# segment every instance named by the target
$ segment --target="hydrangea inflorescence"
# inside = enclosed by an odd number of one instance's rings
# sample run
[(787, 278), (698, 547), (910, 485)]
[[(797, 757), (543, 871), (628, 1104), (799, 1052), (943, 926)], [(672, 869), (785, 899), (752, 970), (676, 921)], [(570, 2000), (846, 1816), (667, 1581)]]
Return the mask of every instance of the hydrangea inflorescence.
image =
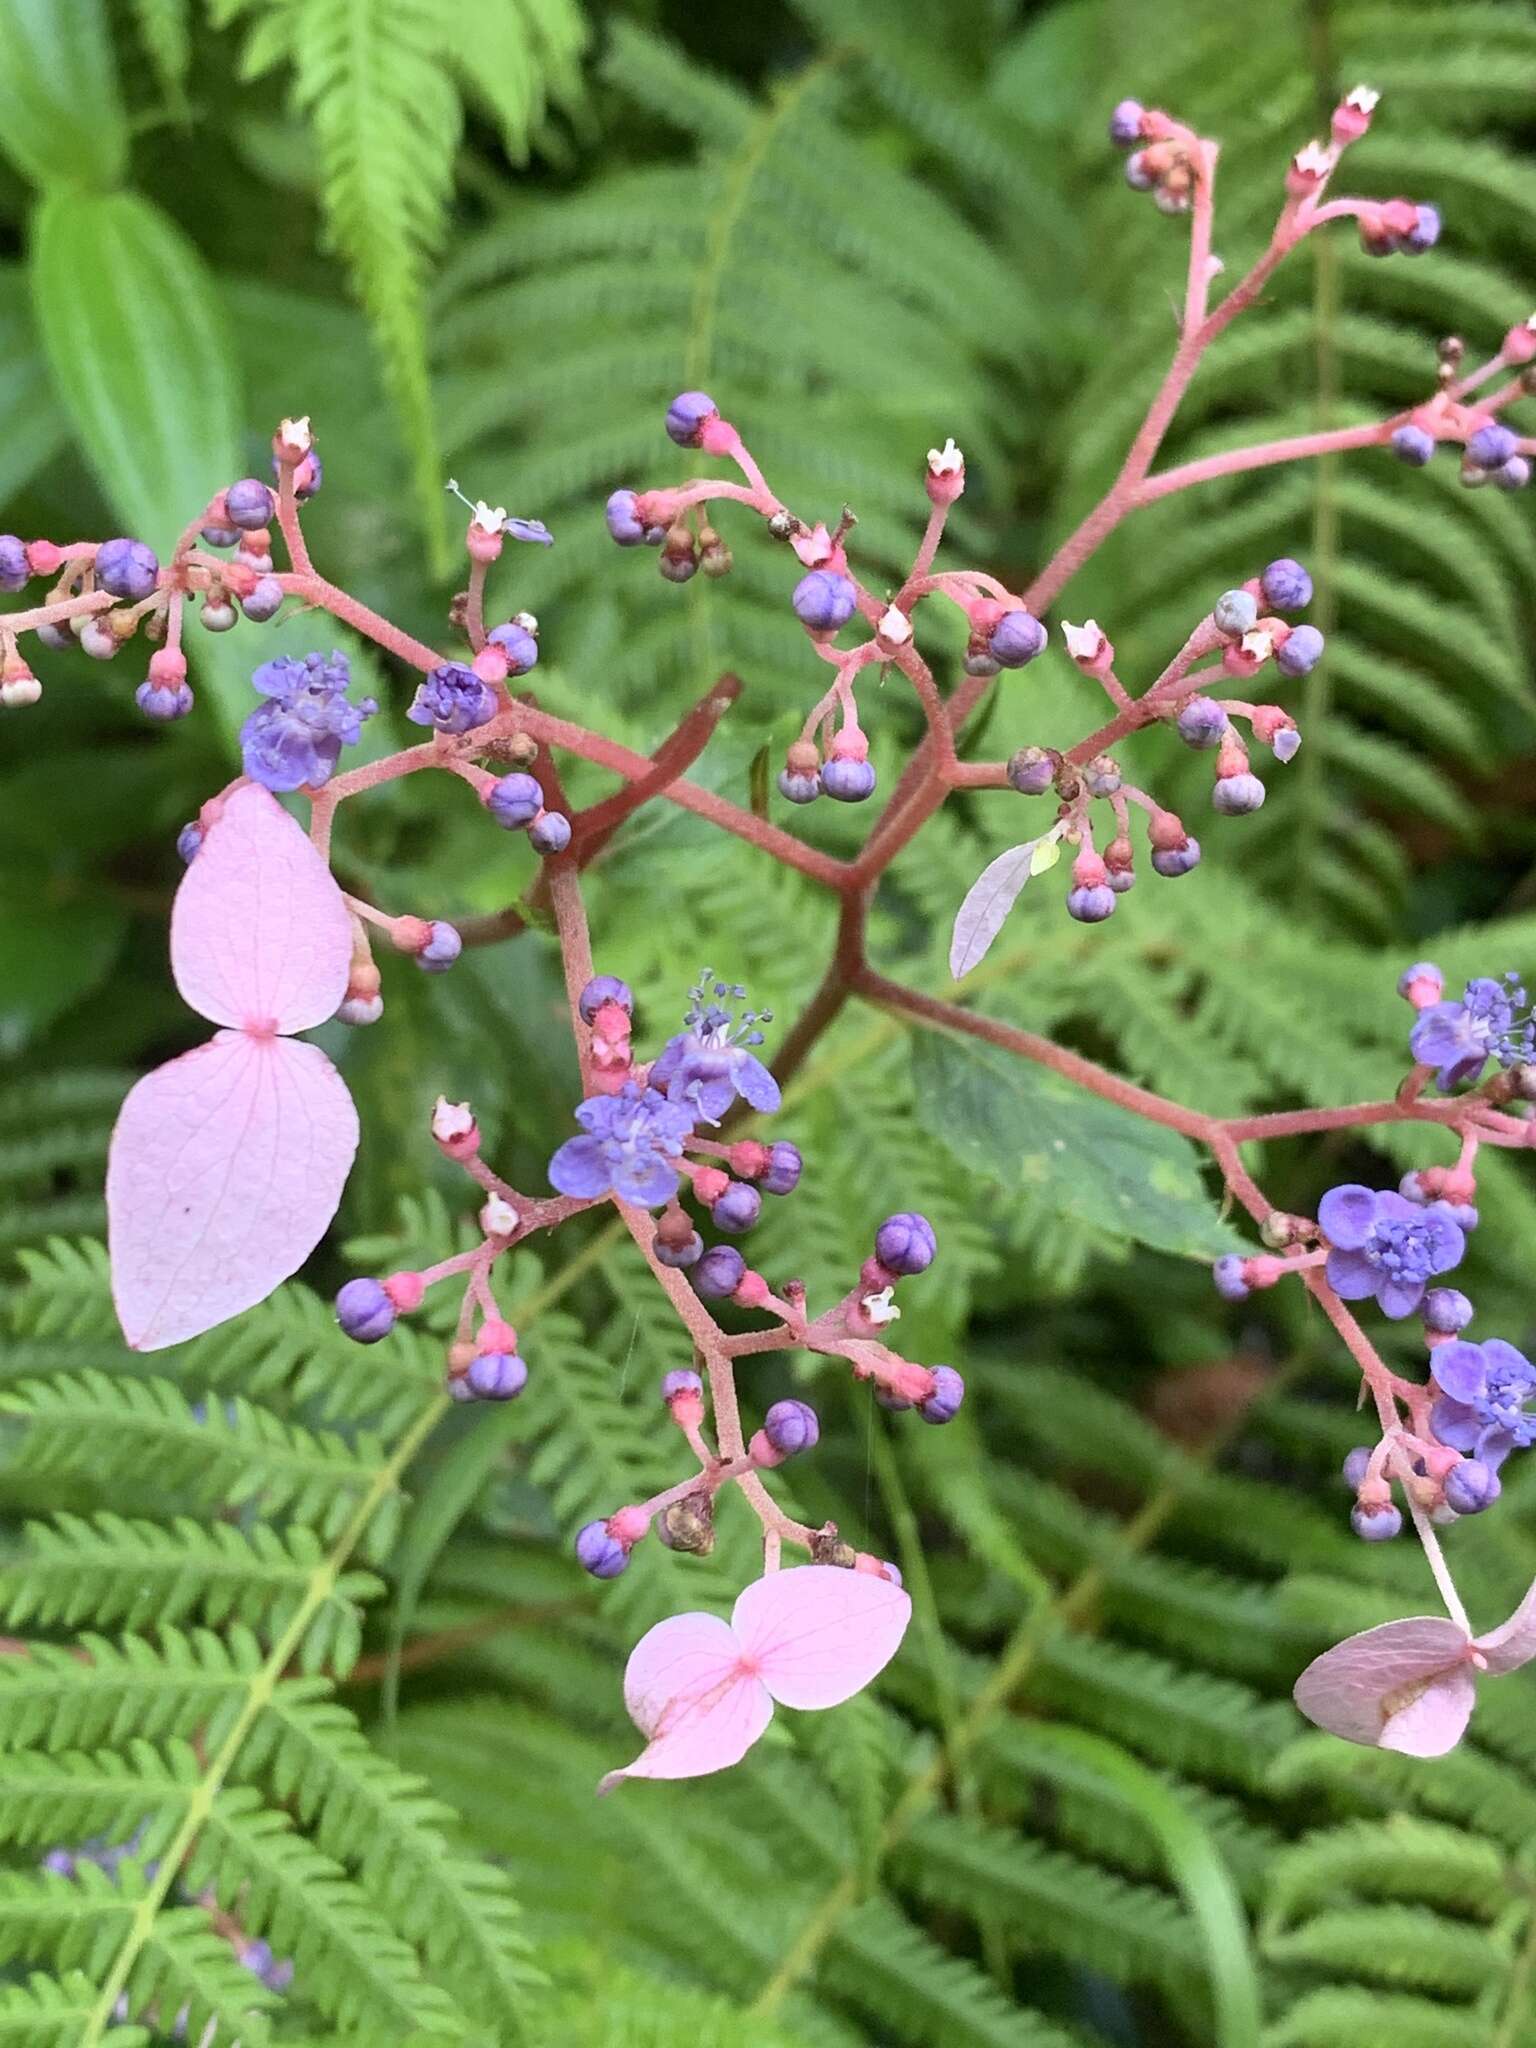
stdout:
[[(857, 859), (838, 860), (687, 776), (739, 684), (727, 678), (647, 756), (543, 710), (526, 681), (542, 654), (539, 622), (525, 610), (487, 626), (486, 583), (508, 539), (549, 546), (548, 528), (448, 486), (466, 507), (467, 583), (450, 608), (451, 650), (419, 643), (313, 570), (300, 515), (324, 479), (308, 418), (283, 420), (273, 441), (272, 476), (235, 479), (195, 516), (165, 563), (133, 536), (65, 545), (0, 535), (0, 589), (46, 580), (43, 601), (0, 622), (0, 707), (19, 710), (41, 694), (23, 639), (108, 659), (138, 637), (152, 647), (136, 700), (150, 719), (175, 722), (193, 707), (184, 631), (262, 624), (286, 608), (321, 610), (413, 672), (405, 715), (423, 734), (401, 753), (342, 767), (377, 705), (353, 699), (342, 652), (260, 662), (238, 780), (186, 824), (172, 963), (187, 1001), (222, 1029), (204, 1048), (146, 1078), (154, 1116), (120, 1124), (108, 1189), (118, 1304), (131, 1341), (149, 1348), (214, 1325), (298, 1267), (333, 1215), (358, 1132), (341, 1079), (297, 1034), (330, 1017), (367, 1027), (384, 1014), (375, 933), (431, 974), (451, 969), (464, 947), (553, 920), (582, 1082), (544, 1193), (522, 1192), (488, 1166), (470, 1105), (439, 1099), (431, 1137), (479, 1189), (477, 1241), (431, 1268), (349, 1280), (335, 1302), (340, 1326), (360, 1343), (379, 1343), (440, 1284), (462, 1290), (445, 1394), (462, 1404), (515, 1400), (531, 1374), (495, 1289), (498, 1262), (525, 1238), (605, 1208), (633, 1238), (691, 1340), (697, 1369), (668, 1373), (660, 1395), (695, 1469), (650, 1500), (619, 1506), (575, 1533), (576, 1556), (597, 1579), (618, 1576), (648, 1533), (677, 1552), (707, 1552), (725, 1490), (735, 1487), (761, 1525), (764, 1570), (731, 1618), (676, 1616), (636, 1647), (631, 1702), (651, 1745), (629, 1774), (683, 1776), (736, 1760), (709, 1702), (729, 1697), (759, 1734), (775, 1704), (826, 1706), (867, 1681), (894, 1650), (909, 1613), (896, 1568), (786, 1514), (764, 1480), (783, 1461), (815, 1451), (821, 1423), (804, 1398), (773, 1400), (750, 1431), (739, 1416), (736, 1359), (780, 1350), (841, 1359), (884, 1409), (943, 1425), (965, 1395), (959, 1371), (907, 1361), (887, 1341), (901, 1286), (921, 1280), (938, 1248), (927, 1218), (895, 1208), (837, 1300), (814, 1313), (792, 1276), (769, 1282), (740, 1249), (769, 1200), (792, 1196), (807, 1164), (793, 1140), (741, 1127), (780, 1111), (780, 1083), (849, 995), (988, 1041), (1204, 1145), (1268, 1248), (1217, 1263), (1217, 1288), (1232, 1301), (1299, 1274), (1362, 1366), (1382, 1431), (1348, 1463), (1360, 1534), (1389, 1537), (1402, 1525), (1394, 1487), (1417, 1525), (1451, 1613), (1423, 1639), (1425, 1695), (1466, 1703), (1465, 1661), (1500, 1671), (1526, 1655), (1522, 1620), (1474, 1639), (1441, 1557), (1435, 1528), (1495, 1502), (1505, 1459), (1536, 1437), (1536, 1370), (1510, 1342), (1466, 1334), (1474, 1306), (1449, 1282), (1476, 1227), (1477, 1148), (1529, 1144), (1536, 1030), (1516, 979), (1473, 981), (1456, 1001), (1426, 964), (1408, 970), (1413, 1069), (1391, 1103), (1221, 1120), (1131, 1085), (1048, 1041), (888, 980), (867, 963), (864, 925), (874, 884), (952, 791), (1048, 798), (1042, 830), (989, 863), (957, 915), (950, 964), (962, 976), (982, 958), (1023, 887), (1071, 851), (1067, 911), (1085, 925), (1105, 922), (1135, 882), (1140, 838), (1157, 876), (1189, 876), (1202, 850), (1179, 816), (1130, 778), (1119, 750), (1154, 725), (1210, 757), (1212, 811), (1240, 818), (1266, 801), (1253, 749), (1290, 762), (1301, 732), (1277, 697), (1323, 657), (1307, 568), (1290, 557), (1236, 563), (1159, 673), (1133, 692), (1098, 621), (1052, 620), (1062, 589), (1103, 539), (1143, 504), (1247, 468), (1373, 445), (1417, 466), (1455, 444), (1467, 486), (1523, 487), (1533, 445), (1501, 416), (1536, 385), (1536, 317), (1510, 328), (1491, 361), (1468, 371), (1461, 342), (1442, 343), (1432, 396), (1384, 420), (1221, 453), (1154, 473), (1160, 438), (1207, 347), (1260, 296), (1276, 264), (1330, 220), (1352, 219), (1371, 254), (1420, 256), (1439, 240), (1439, 213), (1419, 201), (1327, 197), (1343, 155), (1370, 130), (1377, 95), (1358, 87), (1334, 110), (1329, 135), (1291, 158), (1271, 242), (1213, 308), (1213, 144), (1164, 112), (1123, 100), (1109, 123), (1131, 188), (1192, 225), (1180, 347), (1113, 487), (1026, 588), (936, 561), (967, 470), (952, 438), (927, 451), (925, 531), (899, 588), (873, 589), (854, 563), (855, 513), (807, 520), (783, 503), (710, 393), (684, 391), (665, 410), (668, 438), (740, 473), (609, 495), (606, 525), (621, 547), (655, 547), (666, 581), (728, 575), (734, 560), (714, 518), (752, 513), (786, 554), (784, 603), (829, 678), (787, 751), (778, 789), (788, 805), (866, 802), (878, 789), (859, 698), (894, 672), (912, 687), (926, 735)], [(630, 988), (592, 963), (581, 872), (628, 814), (651, 799), (680, 805), (838, 895), (843, 924), (824, 991), (768, 1066), (764, 1011), (736, 983), (702, 974), (677, 1031), (639, 1058)], [(392, 913), (340, 889), (328, 869), (339, 807), (375, 786), (430, 769), (469, 785), (493, 828), (524, 834), (539, 862), (525, 904), (462, 930), (442, 917)], [(1455, 1163), (1411, 1172), (1395, 1191), (1349, 1182), (1321, 1193), (1315, 1218), (1275, 1214), (1242, 1162), (1242, 1144), (1389, 1120), (1440, 1125), (1459, 1143)], [(1057, 647), (1108, 702), (1105, 722), (1064, 747), (1029, 740), (998, 761), (961, 760), (956, 738), (988, 690)], [(1448, 1746), (1395, 1706), (1356, 1713), (1369, 1655), (1346, 1643), (1306, 1674), (1297, 1695), (1309, 1713), (1355, 1739)], [(1430, 1374), (1417, 1383), (1386, 1368), (1348, 1303), (1423, 1322)], [(286, 1204), (259, 1178), (279, 1111), (313, 1141), (304, 1197)], [(928, 603), (959, 609), (966, 647), (946, 696), (918, 646), (917, 622)], [(618, 791), (574, 813), (563, 796), (556, 751), (609, 771)], [(181, 1070), (209, 1060), (274, 1079), (265, 1097), (193, 1090)], [(781, 1656), (801, 1625), (839, 1645), (812, 1685)], [(671, 1646), (699, 1656), (709, 1696), (659, 1691)], [(204, 1170), (192, 1190), (159, 1185), (165, 1128)], [(308, 836), (266, 793), (300, 793), (310, 809)], [(143, 1205), (173, 1198), (184, 1206), (161, 1228)], [(786, 1544), (812, 1561), (783, 1571)]]

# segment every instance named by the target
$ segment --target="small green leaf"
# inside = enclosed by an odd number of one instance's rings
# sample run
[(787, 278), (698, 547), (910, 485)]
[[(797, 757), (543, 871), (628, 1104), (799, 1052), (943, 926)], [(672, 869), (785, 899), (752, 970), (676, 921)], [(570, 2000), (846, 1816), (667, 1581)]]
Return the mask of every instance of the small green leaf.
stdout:
[(765, 744), (753, 757), (750, 765), (749, 776), (750, 808), (755, 816), (766, 820), (770, 813), (770, 748)]
[(29, 181), (39, 185), (110, 187), (121, 179), (127, 163), (127, 131), (103, 0), (0, 0), (0, 147)]
[(1221, 1222), (1200, 1174), (1198, 1155), (1188, 1140), (991, 1047), (928, 1033), (914, 1040), (912, 1055), (919, 1119), (964, 1165), (1065, 1215), (1161, 1250), (1205, 1259), (1245, 1248), (1237, 1233)]

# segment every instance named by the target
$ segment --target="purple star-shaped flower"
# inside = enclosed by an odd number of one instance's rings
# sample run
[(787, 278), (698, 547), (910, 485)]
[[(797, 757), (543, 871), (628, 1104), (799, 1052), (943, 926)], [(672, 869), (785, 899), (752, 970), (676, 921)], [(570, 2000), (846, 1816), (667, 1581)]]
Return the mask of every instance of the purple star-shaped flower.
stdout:
[(428, 672), (405, 715), (409, 721), (449, 734), (460, 735), (490, 721), (498, 709), (496, 694), (470, 667), (457, 663), (443, 663)]
[(739, 1096), (755, 1110), (767, 1114), (778, 1110), (781, 1099), (779, 1087), (769, 1069), (750, 1049), (764, 1041), (757, 1024), (772, 1020), (772, 1012), (743, 1012), (740, 1019), (718, 999), (744, 999), (744, 987), (711, 980), (707, 969), (691, 992), (692, 1004), (685, 1016), (686, 1031), (669, 1040), (649, 1071), (650, 1086), (664, 1090), (670, 1100), (688, 1105), (696, 1121), (717, 1125)]
[(341, 747), (358, 742), (363, 721), (378, 710), (372, 698), (355, 705), (345, 696), (350, 679), (347, 658), (335, 651), (328, 657), (316, 652), (301, 659), (281, 656), (258, 667), (251, 681), (265, 699), (245, 720), (240, 736), (245, 775), (275, 793), (325, 785), (337, 765)]
[(1536, 1415), (1529, 1404), (1536, 1402), (1536, 1368), (1517, 1348), (1498, 1338), (1478, 1343), (1459, 1339), (1437, 1347), (1432, 1355), (1433, 1378), (1440, 1392), (1431, 1412), (1434, 1435), (1446, 1446), (1469, 1453), (1497, 1471), (1512, 1448), (1529, 1446), (1536, 1438)]
[(1410, 1048), (1415, 1061), (1437, 1067), (1436, 1084), (1445, 1091), (1480, 1077), (1490, 1056), (1505, 1068), (1536, 1057), (1536, 1025), (1529, 1016), (1521, 1016), (1528, 998), (1518, 977), (1510, 973), (1501, 981), (1482, 976), (1469, 982), (1460, 1001), (1441, 1001), (1421, 1011), (1410, 1032)]
[(579, 1198), (597, 1198), (611, 1191), (621, 1199), (647, 1207), (657, 1207), (676, 1195), (680, 1176), (671, 1162), (679, 1156), (695, 1122), (690, 1110), (655, 1089), (628, 1082), (616, 1095), (592, 1097), (582, 1102), (574, 1113), (585, 1134), (568, 1140), (554, 1153), (549, 1166), (549, 1180), (560, 1193)]
[(1376, 1191), (1359, 1184), (1345, 1184), (1328, 1191), (1319, 1206), (1318, 1221), (1331, 1248), (1325, 1269), (1328, 1282), (1345, 1301), (1375, 1297), (1386, 1316), (1399, 1320), (1417, 1310), (1430, 1280), (1460, 1264), (1466, 1244), (1462, 1229), (1440, 1210), (1418, 1206), (1393, 1191)]

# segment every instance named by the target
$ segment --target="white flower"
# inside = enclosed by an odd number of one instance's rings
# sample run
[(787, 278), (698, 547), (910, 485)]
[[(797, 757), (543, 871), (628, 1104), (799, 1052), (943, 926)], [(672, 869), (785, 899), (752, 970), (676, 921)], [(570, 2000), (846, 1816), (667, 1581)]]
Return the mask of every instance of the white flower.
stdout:
[(479, 1211), (479, 1225), (487, 1238), (504, 1238), (512, 1235), (518, 1224), (517, 1212), (500, 1196), (492, 1193)]
[(1371, 114), (1379, 103), (1381, 95), (1379, 91), (1363, 85), (1355, 87), (1346, 97), (1345, 105), (1356, 111), (1366, 114)]
[(964, 466), (963, 455), (952, 438), (948, 436), (942, 449), (929, 449), (927, 459), (930, 474), (940, 477), (953, 475), (962, 471)]
[(314, 444), (310, 426), (310, 415), (297, 418), (283, 418), (280, 424), (280, 438), (285, 445), (302, 453), (308, 453)]
[(877, 627), (877, 636), (883, 644), (893, 647), (902, 647), (912, 639), (912, 626), (909, 618), (895, 606), (891, 604), (882, 616)]
[(9, 709), (21, 708), (33, 705), (39, 701), (42, 694), (42, 685), (35, 677), (25, 676), (0, 683), (0, 704)]
[(539, 627), (538, 618), (530, 612), (521, 611), (513, 615), (511, 623), (531, 636), (537, 638)]
[(501, 506), (491, 508), (484, 500), (478, 500), (474, 503), (472, 523), (488, 533), (493, 534), (499, 533), (504, 529), (508, 516), (506, 508)]
[(1330, 173), (1334, 164), (1333, 153), (1320, 142), (1314, 140), (1294, 155), (1293, 164), (1298, 172), (1311, 176), (1323, 177)]
[(1244, 634), (1241, 641), (1242, 650), (1260, 662), (1267, 660), (1273, 651), (1273, 637), (1268, 631), (1256, 628)]
[(474, 1115), (468, 1103), (452, 1104), (445, 1097), (439, 1096), (434, 1107), (431, 1124), (432, 1134), (437, 1141), (445, 1143), (467, 1136), (475, 1127)]
[(1095, 620), (1089, 619), (1080, 627), (1063, 622), (1062, 631), (1068, 653), (1076, 661), (1091, 661), (1097, 658), (1103, 647), (1105, 637)]
[(867, 1320), (876, 1326), (883, 1326), (900, 1318), (902, 1311), (893, 1303), (894, 1288), (888, 1287), (883, 1290), (863, 1297), (860, 1305)]

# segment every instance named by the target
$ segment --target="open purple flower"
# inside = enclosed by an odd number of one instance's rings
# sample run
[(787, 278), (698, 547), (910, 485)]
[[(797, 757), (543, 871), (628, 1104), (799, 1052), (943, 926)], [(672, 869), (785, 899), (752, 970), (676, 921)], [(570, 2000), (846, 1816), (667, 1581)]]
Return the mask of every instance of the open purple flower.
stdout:
[(1496, 1471), (1511, 1449), (1528, 1447), (1536, 1438), (1536, 1368), (1515, 1346), (1497, 1338), (1478, 1343), (1459, 1339), (1436, 1348), (1432, 1355), (1433, 1379), (1441, 1392), (1432, 1409), (1432, 1427), (1437, 1438), (1448, 1447), (1469, 1453)]
[(1460, 1001), (1441, 1001), (1421, 1011), (1410, 1032), (1410, 1047), (1414, 1060), (1437, 1067), (1436, 1084), (1444, 1091), (1480, 1077), (1490, 1056), (1505, 1068), (1536, 1058), (1536, 1024), (1529, 1015), (1522, 1016), (1529, 998), (1517, 975), (1510, 973), (1501, 981), (1482, 976), (1469, 982)]
[(691, 1007), (685, 1014), (686, 1031), (670, 1039), (650, 1069), (650, 1086), (664, 1090), (670, 1101), (688, 1105), (695, 1121), (718, 1124), (739, 1096), (760, 1113), (773, 1113), (780, 1107), (780, 1089), (772, 1074), (749, 1048), (763, 1043), (763, 1034), (756, 1026), (772, 1020), (772, 1011), (744, 1011), (739, 1019), (719, 999), (743, 1000), (746, 988), (712, 980), (708, 969), (691, 992)]
[(335, 769), (342, 746), (358, 742), (363, 721), (375, 713), (378, 705), (371, 698), (354, 705), (345, 695), (350, 681), (347, 659), (335, 651), (328, 657), (316, 652), (301, 659), (281, 656), (259, 666), (251, 681), (265, 699), (245, 720), (240, 736), (245, 775), (273, 793), (325, 785)]
[(596, 1198), (611, 1192), (623, 1200), (647, 1207), (658, 1207), (678, 1193), (679, 1174), (671, 1162), (678, 1157), (695, 1121), (688, 1109), (654, 1089), (629, 1082), (617, 1095), (588, 1098), (574, 1112), (585, 1135), (570, 1139), (557, 1150), (549, 1164), (549, 1180), (560, 1193), (579, 1198)]
[(1325, 1271), (1329, 1283), (1343, 1300), (1375, 1298), (1386, 1315), (1398, 1320), (1416, 1311), (1431, 1280), (1459, 1264), (1466, 1250), (1463, 1230), (1443, 1213), (1416, 1205), (1393, 1191), (1376, 1191), (1359, 1184), (1345, 1184), (1328, 1191), (1319, 1206), (1318, 1221), (1331, 1247)]
[(495, 715), (499, 704), (494, 692), (466, 665), (451, 662), (440, 664), (430, 671), (418, 689), (405, 717), (412, 722), (456, 736), (489, 722)]

